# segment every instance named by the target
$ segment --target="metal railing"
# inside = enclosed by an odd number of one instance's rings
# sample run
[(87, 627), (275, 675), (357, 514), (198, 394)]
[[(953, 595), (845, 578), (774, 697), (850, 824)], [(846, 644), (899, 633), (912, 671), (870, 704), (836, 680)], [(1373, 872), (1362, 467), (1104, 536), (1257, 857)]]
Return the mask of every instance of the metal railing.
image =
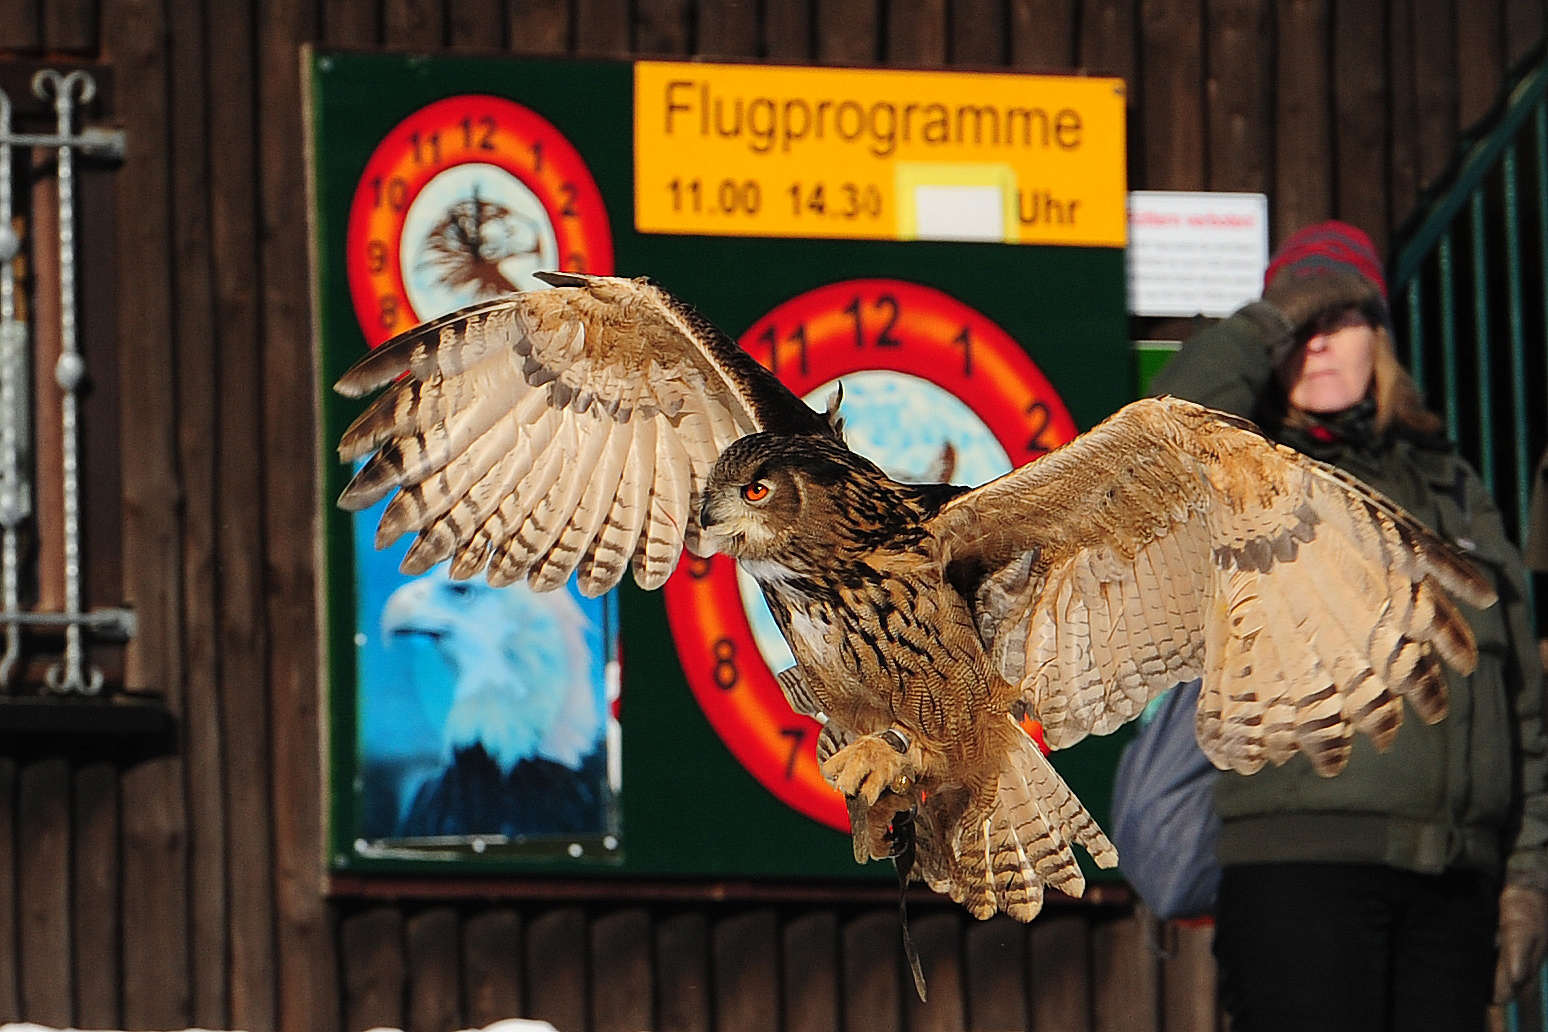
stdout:
[[(47, 69), (33, 77), (32, 88), (39, 99), (53, 102), (56, 130), (48, 135), (13, 132), (12, 100), (0, 90), (0, 623), (5, 644), (0, 656), (0, 694), (15, 691), (23, 652), (22, 627), (63, 627), (65, 638), (63, 657), (45, 673), (46, 686), (60, 694), (98, 695), (104, 681), (101, 672), (87, 661), (83, 638), (87, 631), (109, 631), (126, 638), (134, 633), (134, 613), (124, 609), (84, 610), (79, 409), (87, 371), (77, 340), (74, 159), (82, 154), (123, 157), (122, 132), (74, 128), (77, 105), (91, 101), (97, 87), (91, 76), (79, 70), (64, 74)], [(18, 154), (40, 149), (54, 151), (58, 213), (59, 355), (52, 372), (61, 393), (60, 415), (62, 512), (47, 515), (62, 522), (63, 612), (41, 612), (23, 609), (21, 541), (29, 522), (37, 519), (36, 496), (31, 479), (33, 427), (30, 402), (32, 355), (30, 327), (20, 312), (17, 267), (23, 244), (15, 229), (13, 182)]]
[[(1408, 367), (1433, 410), (1442, 413), (1463, 454), (1474, 464), (1497, 500), (1512, 538), (1522, 545), (1528, 528), (1533, 478), (1538, 456), (1548, 442), (1548, 61), (1540, 56), (1526, 67), (1502, 101), (1466, 142), (1450, 172), (1427, 198), (1405, 232), (1390, 269), (1393, 313), (1399, 342), (1406, 342)], [(1542, 1029), (1548, 1009), (1548, 968), (1540, 970), (1536, 997), (1510, 1004), (1505, 1015), (1509, 1030)]]
[(1392, 308), (1399, 342), (1406, 342), (1408, 367), (1433, 409), (1445, 416), (1448, 428), (1495, 496), (1513, 538), (1520, 544), (1528, 521), (1533, 470), (1540, 451), (1548, 439), (1548, 202), (1548, 65), (1540, 60), (1524, 73), (1484, 125), (1468, 140), (1450, 173), (1422, 205), (1391, 265)]

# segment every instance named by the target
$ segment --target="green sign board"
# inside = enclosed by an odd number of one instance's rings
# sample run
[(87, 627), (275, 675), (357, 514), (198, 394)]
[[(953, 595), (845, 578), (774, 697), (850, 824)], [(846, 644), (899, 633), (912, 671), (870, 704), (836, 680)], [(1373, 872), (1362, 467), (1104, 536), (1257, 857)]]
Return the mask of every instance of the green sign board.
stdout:
[[(842, 382), (851, 443), (897, 476), (978, 483), (1044, 453), (1131, 400), (1134, 360), (1127, 340), (1122, 246), (1017, 244), (1016, 219), (1047, 219), (1047, 205), (1026, 207), (1029, 186), (1002, 173), (914, 167), (875, 189), (858, 173), (827, 181), (819, 164), (792, 181), (723, 174), (712, 165), (677, 181), (678, 202), (746, 214), (749, 205), (785, 205), (774, 234), (639, 231), (635, 209), (636, 67), (630, 63), (313, 52), (309, 57), (309, 118), (322, 434), (331, 867), (352, 873), (501, 872), (716, 877), (892, 877), (888, 865), (854, 865), (840, 801), (815, 771), (814, 727), (785, 708), (770, 673), (786, 662), (778, 636), (724, 558), (686, 561), (661, 593), (626, 587), (599, 601), (563, 590), (541, 595), (395, 572), (406, 542), (374, 550), (375, 509), (353, 516), (331, 506), (352, 471), (329, 457), (362, 404), (332, 394), (331, 385), (366, 349), (421, 321), (500, 291), (541, 286), (530, 273), (552, 268), (652, 278), (699, 309), (817, 406)], [(1118, 740), (1093, 738), (1052, 758), (1075, 790), (1103, 821)], [(860, 239), (821, 229), (862, 217), (886, 220), (900, 190), (913, 191), (906, 239)], [(1052, 96), (1057, 143), (1123, 135)], [(957, 218), (970, 240), (934, 239)], [(982, 226), (1007, 225), (1003, 240), (977, 236)], [(881, 110), (874, 83), (860, 114)]]

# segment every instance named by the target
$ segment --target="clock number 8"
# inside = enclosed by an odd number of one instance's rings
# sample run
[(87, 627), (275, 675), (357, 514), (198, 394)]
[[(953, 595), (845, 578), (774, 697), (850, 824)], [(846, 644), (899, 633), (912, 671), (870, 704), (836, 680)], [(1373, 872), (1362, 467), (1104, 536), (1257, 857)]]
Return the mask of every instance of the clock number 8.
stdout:
[(721, 637), (714, 644), (712, 650), (715, 661), (713, 676), (716, 684), (723, 690), (732, 690), (738, 685), (740, 676), (736, 661), (737, 645), (730, 637)]
[(398, 297), (391, 294), (385, 294), (380, 297), (379, 304), (380, 320), (383, 328), (390, 331), (396, 327), (399, 317)]

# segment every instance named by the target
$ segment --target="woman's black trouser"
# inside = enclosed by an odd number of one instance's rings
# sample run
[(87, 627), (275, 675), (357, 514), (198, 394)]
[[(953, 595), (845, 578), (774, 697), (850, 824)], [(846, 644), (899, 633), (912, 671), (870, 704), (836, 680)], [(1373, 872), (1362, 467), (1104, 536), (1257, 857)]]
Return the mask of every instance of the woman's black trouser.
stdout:
[(1222, 1002), (1231, 1016), (1233, 1032), (1482, 1032), (1486, 1027), (1496, 953), (1498, 885), (1484, 874), (1458, 871), (1427, 875), (1376, 865), (1304, 863), (1226, 865), (1218, 897), (1215, 944)]

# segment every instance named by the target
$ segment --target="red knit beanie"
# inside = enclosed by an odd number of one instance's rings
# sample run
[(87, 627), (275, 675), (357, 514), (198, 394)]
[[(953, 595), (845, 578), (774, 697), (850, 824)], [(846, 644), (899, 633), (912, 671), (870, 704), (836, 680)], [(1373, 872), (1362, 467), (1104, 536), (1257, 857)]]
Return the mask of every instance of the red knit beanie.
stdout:
[(1385, 304), (1388, 297), (1382, 264), (1368, 235), (1357, 227), (1334, 219), (1299, 229), (1287, 239), (1268, 265), (1265, 275), (1265, 289), (1283, 274), (1292, 279), (1303, 279), (1331, 272), (1351, 272), (1359, 275), (1378, 289)]

